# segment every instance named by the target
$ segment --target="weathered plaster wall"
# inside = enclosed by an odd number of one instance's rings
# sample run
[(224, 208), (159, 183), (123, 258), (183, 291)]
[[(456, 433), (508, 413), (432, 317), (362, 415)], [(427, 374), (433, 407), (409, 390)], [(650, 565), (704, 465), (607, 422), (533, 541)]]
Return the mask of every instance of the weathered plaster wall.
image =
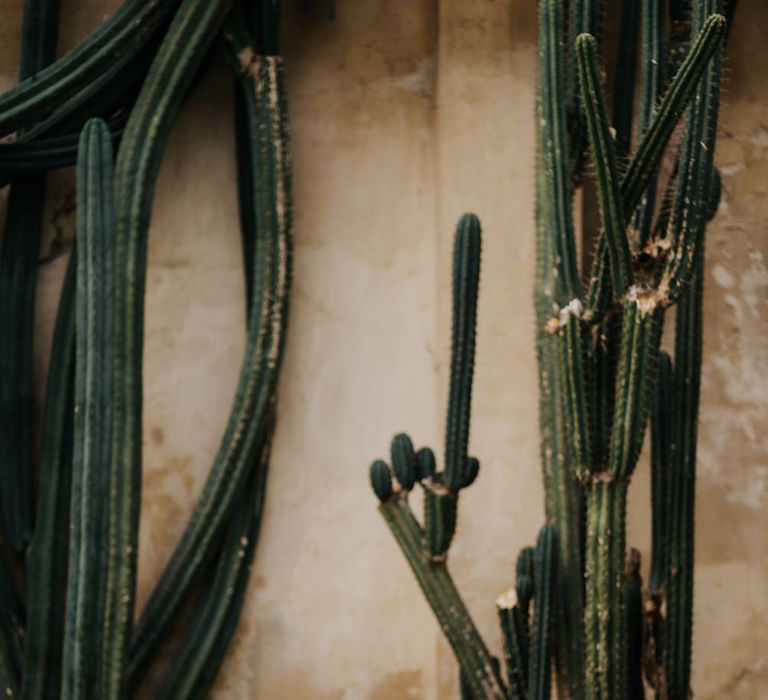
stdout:
[[(472, 449), (483, 463), (480, 481), (462, 497), (460, 530), (452, 554), (452, 570), (486, 637), (498, 647), (493, 600), (511, 579), (515, 551), (532, 540), (543, 516), (537, 459), (535, 379), (530, 298), (532, 278), (533, 114), (536, 13), (532, 2), (471, 0), (337, 0), (335, 22), (316, 20), (289, 9), (284, 26), (295, 164), (296, 282), (266, 515), (244, 618), (214, 697), (225, 699), (259, 697), (304, 700), (439, 700), (455, 697), (455, 666), (410, 573), (378, 514), (366, 482), (367, 463), (385, 452), (392, 433), (407, 428), (419, 443), (440, 446), (445, 401), (451, 235), (456, 218), (466, 209), (478, 212), (485, 228)], [(768, 203), (768, 61), (762, 48), (768, 9), (760, 0), (742, 0), (731, 47), (718, 153), (724, 176), (724, 201), (709, 236), (697, 544), (695, 697), (752, 700), (768, 697), (768, 485), (768, 288)], [(229, 78), (220, 58), (213, 59), (174, 127), (158, 183), (149, 254), (145, 383), (145, 467), (139, 593), (143, 601), (182, 529), (217, 446), (231, 400), (243, 345), (243, 290), (236, 214)], [(52, 317), (68, 244), (73, 234), (71, 173), (52, 176), (44, 261), (40, 267), (38, 367), (42, 394)], [(68, 0), (64, 2), (62, 44), (68, 47), (104, 18), (118, 0)], [(15, 80), (21, 1), (0, 0), (0, 88)], [(647, 465), (641, 465), (633, 492), (630, 539), (647, 553)]]

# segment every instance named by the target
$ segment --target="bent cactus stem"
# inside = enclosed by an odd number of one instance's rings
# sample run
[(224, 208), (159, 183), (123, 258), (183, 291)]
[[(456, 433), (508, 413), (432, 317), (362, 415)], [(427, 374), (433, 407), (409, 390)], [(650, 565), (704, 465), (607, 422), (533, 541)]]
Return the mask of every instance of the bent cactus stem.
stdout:
[(422, 544), (422, 532), (402, 492), (379, 506), (380, 511), (402, 551), (459, 662), (474, 700), (509, 700), (507, 691), (499, 676), (494, 660), (477, 630), (448, 572), (444, 561), (434, 561), (424, 550)]

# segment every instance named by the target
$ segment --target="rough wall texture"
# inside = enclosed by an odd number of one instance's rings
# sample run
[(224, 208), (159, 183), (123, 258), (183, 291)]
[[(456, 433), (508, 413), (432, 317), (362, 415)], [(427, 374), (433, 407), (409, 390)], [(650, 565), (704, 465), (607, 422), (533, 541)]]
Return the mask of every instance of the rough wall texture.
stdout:
[[(472, 450), (482, 461), (481, 479), (466, 494), (451, 566), (486, 637), (498, 648), (493, 600), (511, 579), (515, 551), (532, 540), (543, 516), (537, 457), (535, 377), (531, 307), (535, 9), (529, 0), (336, 0), (336, 21), (322, 21), (288, 10), (285, 29), (295, 165), (296, 283), (266, 515), (245, 616), (214, 696), (221, 699), (352, 700), (448, 699), (455, 695), (455, 665), (403, 560), (378, 515), (365, 478), (369, 459), (385, 452), (392, 433), (407, 428), (419, 443), (440, 446), (445, 401), (451, 234), (461, 211), (476, 210), (485, 227)], [(768, 11), (762, 0), (743, 0), (732, 39), (718, 150), (726, 195), (709, 237), (697, 544), (695, 697), (752, 700), (768, 697), (768, 345), (768, 203), (768, 60), (762, 46)], [(141, 603), (182, 529), (217, 446), (231, 400), (243, 345), (243, 294), (235, 199), (229, 76), (215, 55), (174, 128), (158, 183), (149, 256), (145, 383), (145, 477), (140, 568)], [(41, 260), (38, 359), (42, 395), (52, 319), (68, 242), (73, 234), (71, 173), (52, 175), (45, 260)], [(62, 44), (67, 48), (104, 18), (118, 0), (64, 1)], [(14, 83), (21, 0), (0, 0), (0, 88)], [(648, 465), (642, 465), (634, 488), (630, 540), (648, 553)]]

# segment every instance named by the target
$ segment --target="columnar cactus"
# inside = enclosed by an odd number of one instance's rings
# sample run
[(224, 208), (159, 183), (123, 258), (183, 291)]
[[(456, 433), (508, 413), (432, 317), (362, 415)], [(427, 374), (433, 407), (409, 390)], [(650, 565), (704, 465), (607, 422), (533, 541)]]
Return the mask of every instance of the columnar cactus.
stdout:
[[(9, 326), (0, 348), (1, 442), (6, 447), (0, 470), (0, 515), (10, 548), (0, 547), (0, 691), (29, 700), (145, 697), (148, 689), (140, 687), (160, 652), (166, 657), (157, 692), (163, 698), (204, 697), (214, 682), (241, 611), (263, 510), (278, 379), (284, 346), (291, 278), (291, 174), (283, 69), (278, 53), (279, 1), (247, 3), (242, 0), (129, 0), (80, 45), (46, 68), (55, 46), (58, 3), (26, 0), (21, 84), (0, 96), (0, 135), (15, 134), (0, 145), (0, 182), (21, 193), (11, 201), (0, 265), (0, 326)], [(221, 445), (190, 522), (133, 629), (141, 479), (141, 413), (143, 306), (148, 230), (156, 176), (171, 124), (204, 59), (219, 37), (235, 77), (238, 186), (246, 290), (248, 339), (238, 388)], [(49, 372), (36, 500), (32, 496), (29, 440), (29, 352), (32, 336), (31, 307), (46, 170), (77, 164), (77, 234), (60, 301)]]
[[(426, 594), (460, 662), (463, 693), (473, 698), (548, 698), (552, 659), (557, 672), (558, 694), (573, 700), (635, 700), (644, 696), (643, 671), (657, 698), (685, 700), (689, 698), (696, 424), (700, 350), (704, 226), (718, 208), (719, 178), (713, 164), (721, 51), (735, 2), (724, 8), (717, 0), (624, 0), (620, 28), (618, 83), (613, 96), (612, 124), (601, 78), (602, 3), (594, 0), (539, 0), (535, 313), (539, 376), (539, 419), (547, 521), (533, 557), (526, 548), (519, 558), (516, 585), (497, 601), (506, 660), (506, 681), (497, 672), (494, 685), (472, 682), (492, 675), (487, 648), (467, 617), (463, 624), (472, 631), (456, 639), (454, 630), (443, 623), (455, 606)], [(423, 588), (426, 572), (445, 568), (454, 526), (459, 489), (463, 486), (474, 335), (462, 320), (475, 317), (475, 304), (468, 304), (456, 270), (470, 269), (473, 255), (466, 242), (465, 217), (458, 232), (454, 259), (454, 334), (444, 472), (421, 481), (426, 495), (423, 529), (411, 516), (405, 499), (414, 479), (404, 484), (395, 462), (395, 487), (384, 462), (373, 463), (371, 477), (381, 508), (402, 548), (405, 533), (388, 514), (408, 511), (414, 533), (406, 555)], [(649, 417), (653, 414), (653, 547), (650, 586), (644, 593), (635, 549), (627, 562), (625, 508), (630, 480), (638, 462)], [(582, 270), (576, 254), (572, 199), (590, 167), (596, 190), (600, 230), (586, 232), (594, 247), (590, 270)], [(674, 361), (660, 350), (665, 310), (677, 303)], [(674, 25), (669, 52), (664, 52), (667, 9)], [(673, 132), (686, 111), (681, 144), (669, 146)], [(662, 160), (674, 163), (671, 177), (662, 177)], [(485, 660), (486, 677), (477, 669), (474, 654)]]

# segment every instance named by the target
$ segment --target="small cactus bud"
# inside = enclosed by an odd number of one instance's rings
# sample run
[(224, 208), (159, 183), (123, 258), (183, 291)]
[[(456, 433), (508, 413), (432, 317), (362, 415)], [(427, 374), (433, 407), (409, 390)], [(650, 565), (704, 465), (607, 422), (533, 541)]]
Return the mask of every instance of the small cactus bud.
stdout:
[(393, 492), (392, 483), (392, 479), (389, 467), (383, 460), (376, 460), (371, 464), (370, 471), (370, 479), (372, 488), (379, 500), (383, 503), (387, 502), (392, 496)]
[(479, 460), (474, 457), (468, 457), (465, 463), (462, 485), (461, 487), (465, 488), (471, 485), (476, 479), (478, 475), (480, 466)]
[(391, 444), (391, 459), (393, 470), (397, 479), (401, 485), (406, 491), (410, 491), (413, 487), (416, 477), (416, 457), (411, 440), (408, 435), (401, 433), (394, 437)]
[(424, 447), (418, 450), (416, 457), (417, 461), (417, 477), (419, 481), (432, 477), (436, 471), (436, 460), (432, 448)]

